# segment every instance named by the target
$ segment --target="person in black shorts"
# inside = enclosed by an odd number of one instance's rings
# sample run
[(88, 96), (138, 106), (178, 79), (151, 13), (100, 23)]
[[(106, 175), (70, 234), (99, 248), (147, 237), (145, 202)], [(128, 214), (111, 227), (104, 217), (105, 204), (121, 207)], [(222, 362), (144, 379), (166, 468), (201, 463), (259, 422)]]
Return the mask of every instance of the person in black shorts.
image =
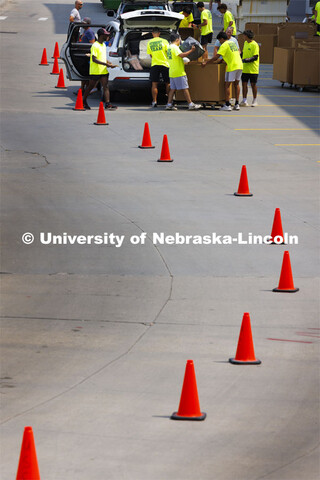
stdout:
[(153, 38), (148, 42), (147, 49), (147, 53), (151, 55), (152, 59), (150, 74), (152, 101), (151, 107), (153, 108), (157, 107), (158, 85), (161, 79), (165, 83), (166, 87), (166, 93), (168, 94), (170, 89), (169, 68), (169, 64), (166, 53), (169, 45), (168, 41), (160, 37), (161, 32), (158, 27), (154, 27), (152, 32)]
[(206, 61), (208, 58), (208, 54), (207, 45), (212, 42), (213, 33), (212, 24), (212, 15), (210, 11), (204, 7), (204, 3), (199, 1), (196, 5), (201, 15), (201, 23), (197, 27), (201, 29), (201, 35), (200, 42), (203, 47), (205, 51), (202, 58)]
[(248, 106), (247, 96), (248, 92), (248, 85), (249, 79), (251, 85), (253, 97), (253, 101), (251, 106), (254, 107), (258, 105), (257, 100), (257, 85), (259, 70), (259, 45), (254, 40), (254, 35), (253, 31), (249, 30), (245, 30), (243, 34), (245, 41), (243, 47), (242, 54), (243, 70), (241, 79), (242, 81), (243, 99), (239, 106)]

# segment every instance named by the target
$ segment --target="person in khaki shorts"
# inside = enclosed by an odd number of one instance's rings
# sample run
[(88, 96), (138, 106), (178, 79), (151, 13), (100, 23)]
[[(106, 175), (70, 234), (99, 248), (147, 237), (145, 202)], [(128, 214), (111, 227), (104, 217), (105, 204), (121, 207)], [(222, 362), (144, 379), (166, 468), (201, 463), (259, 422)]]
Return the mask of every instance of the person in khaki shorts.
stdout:
[(231, 111), (232, 109), (230, 102), (231, 90), (231, 84), (234, 82), (236, 102), (235, 100), (234, 110), (240, 110), (239, 102), (240, 90), (240, 86), (239, 84), (241, 77), (243, 65), (238, 47), (232, 40), (228, 40), (228, 35), (224, 32), (220, 32), (217, 36), (217, 40), (220, 40), (221, 45), (216, 55), (213, 56), (209, 61), (203, 62), (202, 66), (205, 67), (206, 64), (215, 62), (221, 55), (227, 65), (225, 77), (225, 90), (226, 102), (220, 110)]
[(186, 100), (188, 101), (188, 110), (197, 110), (201, 108), (201, 105), (194, 104), (191, 99), (187, 76), (185, 70), (183, 58), (188, 56), (191, 52), (195, 50), (195, 45), (187, 52), (182, 52), (179, 47), (181, 40), (180, 34), (172, 32), (170, 36), (170, 44), (167, 51), (167, 56), (169, 64), (170, 90), (168, 96), (168, 102), (166, 106), (166, 110), (178, 110), (172, 103), (174, 94), (176, 90), (182, 90)]

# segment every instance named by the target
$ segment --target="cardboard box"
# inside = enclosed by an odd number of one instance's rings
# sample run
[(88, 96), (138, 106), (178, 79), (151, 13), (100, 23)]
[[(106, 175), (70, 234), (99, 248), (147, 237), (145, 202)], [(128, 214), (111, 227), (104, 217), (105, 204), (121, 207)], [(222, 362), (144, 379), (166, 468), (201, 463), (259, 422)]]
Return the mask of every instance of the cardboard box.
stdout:
[(245, 25), (245, 30), (249, 30), (253, 31), (254, 34), (259, 34), (259, 29), (260, 23), (258, 22), (247, 22)]
[[(225, 74), (226, 64), (208, 64), (204, 69), (199, 62), (190, 62), (185, 67), (186, 72), (188, 79), (190, 95), (194, 102), (220, 102), (225, 100)], [(184, 94), (179, 90), (176, 94), (176, 100), (181, 101), (185, 101)]]
[(285, 48), (275, 47), (274, 51), (273, 74), (273, 79), (277, 80), (283, 83), (293, 84), (293, 63), (295, 48)]
[(291, 47), (291, 37), (298, 32), (306, 32), (309, 37), (314, 35), (316, 31), (315, 25), (298, 23), (286, 23), (278, 26), (278, 40), (277, 47)]
[(320, 58), (318, 49), (309, 50), (299, 49), (294, 51), (293, 72), (293, 83), (298, 86), (320, 86)]
[(277, 35), (277, 28), (279, 24), (273, 23), (253, 22), (249, 22), (245, 24), (245, 30), (251, 30), (253, 31), (255, 35), (264, 34), (272, 34)]
[(200, 40), (200, 35), (201, 33), (199, 29), (197, 28), (185, 27), (187, 28), (179, 28), (179, 30), (178, 30), (182, 40), (184, 40), (190, 36), (194, 38), (198, 41)]
[(270, 23), (260, 23), (259, 26), (259, 34), (263, 35), (266, 34), (273, 35), (277, 35), (278, 24)]
[[(273, 50), (277, 43), (277, 35), (266, 34), (262, 35), (260, 34), (254, 36), (254, 40), (259, 44), (260, 48), (260, 64), (268, 64), (273, 63)], [(242, 51), (245, 39), (243, 34), (238, 35), (238, 42), (240, 48)]]

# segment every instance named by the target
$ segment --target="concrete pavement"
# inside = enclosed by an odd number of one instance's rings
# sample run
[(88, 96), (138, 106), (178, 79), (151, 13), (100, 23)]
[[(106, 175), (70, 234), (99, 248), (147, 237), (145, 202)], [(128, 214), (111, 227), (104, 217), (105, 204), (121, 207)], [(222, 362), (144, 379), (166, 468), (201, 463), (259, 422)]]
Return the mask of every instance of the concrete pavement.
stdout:
[[(2, 227), (1, 330), (1, 479), (12, 479), (16, 473), (24, 425), (33, 426), (41, 477), (50, 480), (183, 480), (259, 480), (316, 480), (319, 475), (319, 407), (318, 198), (319, 146), (319, 124), (318, 93), (283, 89), (272, 79), (272, 66), (262, 65), (258, 107), (232, 112), (209, 111), (150, 111), (147, 99), (118, 98), (119, 110), (108, 113), (109, 127), (94, 127), (100, 98), (90, 96), (91, 112), (73, 112), (75, 84), (67, 83), (67, 92), (55, 90), (57, 77), (49, 75), (51, 67), (38, 67), (44, 46), (50, 58), (56, 40), (61, 46), (65, 38), (65, 13), (72, 7), (60, 1), (47, 5), (35, 0), (30, 6), (23, 2), (10, 5), (1, 24), (2, 35), (1, 140), (2, 179), (1, 190)], [(280, 207), (284, 230), (299, 237), (298, 246), (240, 245), (153, 245), (152, 232), (183, 235), (270, 233), (274, 210)], [(178, 407), (185, 365), (187, 359), (194, 359), (201, 409), (208, 414), (204, 422), (173, 422), (168, 418)], [(41, 245), (39, 233), (96, 235), (111, 232), (127, 237), (121, 247), (99, 245)], [(260, 366), (232, 366), (227, 360), (235, 354), (241, 321), (244, 311), (250, 312), (256, 356), (263, 361)], [(284, 249), (290, 251), (294, 281), (300, 292), (288, 295), (271, 293), (278, 283)], [(246, 164), (252, 198), (235, 198), (242, 164)], [(164, 132), (168, 135), (173, 164), (157, 164)], [(97, 21), (105, 19), (100, 2), (86, 3), (82, 12)], [(149, 124), (155, 150), (138, 150), (146, 120)], [(129, 238), (144, 231), (149, 234), (145, 245), (131, 245)], [(36, 235), (33, 245), (24, 245), (20, 238), (26, 231)]]

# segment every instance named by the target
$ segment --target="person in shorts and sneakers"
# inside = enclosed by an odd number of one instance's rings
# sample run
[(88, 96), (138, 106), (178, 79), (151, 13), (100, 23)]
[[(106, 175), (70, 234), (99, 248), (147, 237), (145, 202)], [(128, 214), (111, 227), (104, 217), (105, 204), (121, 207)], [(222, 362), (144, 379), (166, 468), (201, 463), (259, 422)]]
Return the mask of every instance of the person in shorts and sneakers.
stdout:
[(153, 108), (157, 107), (158, 85), (161, 76), (166, 86), (166, 90), (167, 96), (170, 89), (169, 68), (169, 64), (166, 53), (169, 45), (168, 41), (160, 37), (160, 30), (158, 27), (154, 27), (152, 32), (153, 38), (148, 42), (147, 49), (147, 53), (151, 55), (152, 59), (150, 74), (152, 101), (151, 107)]
[(201, 22), (199, 25), (195, 25), (199, 28), (201, 28), (201, 35), (200, 42), (205, 51), (203, 55), (203, 59), (206, 60), (208, 59), (208, 54), (207, 45), (212, 42), (213, 31), (212, 26), (212, 15), (209, 9), (205, 9), (203, 2), (198, 2), (196, 5), (198, 9), (201, 14)]
[(225, 76), (225, 93), (226, 101), (224, 106), (220, 108), (220, 110), (231, 111), (232, 109), (230, 102), (231, 90), (231, 84), (234, 83), (235, 89), (235, 101), (234, 110), (240, 110), (239, 104), (240, 88), (239, 84), (241, 77), (243, 65), (238, 47), (232, 40), (228, 40), (228, 35), (224, 32), (220, 32), (217, 36), (217, 40), (220, 40), (221, 45), (216, 55), (214, 55), (208, 62), (203, 62), (202, 66), (205, 67), (206, 64), (215, 62), (221, 55), (227, 66)]
[(253, 39), (255, 34), (250, 30), (245, 30), (243, 33), (245, 40), (242, 53), (243, 71), (241, 78), (242, 82), (243, 99), (239, 106), (248, 106), (247, 97), (248, 89), (248, 85), (249, 79), (251, 85), (253, 96), (253, 101), (251, 106), (253, 107), (257, 106), (257, 83), (259, 71), (259, 46)]
[(181, 40), (180, 34), (172, 32), (170, 36), (170, 44), (167, 51), (167, 56), (169, 64), (170, 90), (168, 96), (168, 102), (166, 106), (166, 110), (178, 110), (172, 103), (174, 94), (176, 90), (182, 90), (188, 105), (188, 110), (197, 110), (201, 108), (201, 105), (194, 104), (191, 99), (188, 82), (185, 70), (183, 58), (188, 56), (191, 52), (195, 50), (195, 45), (187, 52), (182, 52), (179, 47)]
[(109, 110), (118, 109), (110, 103), (110, 94), (108, 86), (108, 79), (109, 75), (107, 67), (114, 68), (117, 66), (107, 61), (107, 52), (105, 43), (108, 39), (111, 33), (102, 28), (97, 31), (98, 40), (92, 45), (90, 52), (90, 68), (89, 72), (90, 76), (89, 84), (85, 90), (83, 97), (83, 102), (84, 108), (90, 110), (90, 107), (87, 102), (87, 98), (92, 90), (96, 85), (100, 81), (104, 94), (105, 104), (105, 108)]

